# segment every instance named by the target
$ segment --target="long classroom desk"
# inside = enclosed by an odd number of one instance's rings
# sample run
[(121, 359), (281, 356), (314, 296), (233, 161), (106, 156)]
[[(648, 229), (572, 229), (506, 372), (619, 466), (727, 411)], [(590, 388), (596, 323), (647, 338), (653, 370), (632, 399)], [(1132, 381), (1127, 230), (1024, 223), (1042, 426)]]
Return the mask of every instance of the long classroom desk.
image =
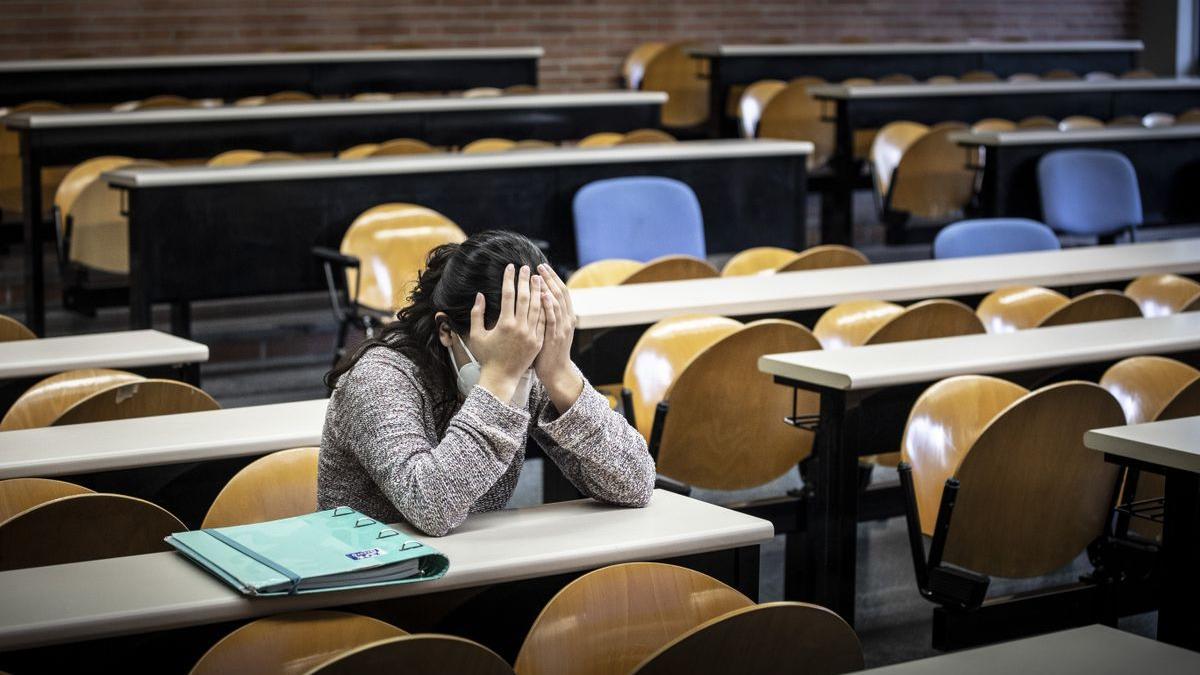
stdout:
[(190, 98), (231, 99), (286, 90), (298, 90), (321, 96), (332, 95), (343, 96), (366, 92), (444, 91), (483, 86), (537, 85), (538, 62), (544, 51), (539, 47), (508, 48), (367, 50), (123, 57), (16, 61), (0, 62), (0, 106), (10, 106), (34, 100), (51, 100), (63, 103), (113, 103), (171, 93)]
[(876, 78), (899, 73), (923, 79), (938, 75), (958, 76), (973, 70), (989, 71), (1003, 77), (1023, 72), (1039, 73), (1054, 69), (1066, 69), (1082, 74), (1093, 71), (1104, 71), (1117, 74), (1133, 69), (1144, 46), (1141, 41), (1034, 41), (1022, 42), (969, 41), (965, 42), (911, 42), (844, 44), (734, 44), (697, 47), (688, 51), (690, 55), (709, 63), (709, 134), (715, 137), (736, 135), (734, 120), (726, 116), (731, 88), (748, 85), (763, 79), (789, 80), (803, 76), (819, 77), (833, 82), (856, 77)]
[(449, 536), (430, 540), (404, 524), (391, 526), (430, 543), (449, 557), (451, 567), (445, 576), (435, 581), (352, 590), (267, 598), (246, 598), (176, 553), (171, 552), (0, 572), (0, 652), (245, 619), (305, 609), (331, 608), (573, 573), (628, 561), (676, 560), (685, 564), (704, 555), (717, 566), (707, 570), (754, 599), (758, 594), (759, 545), (774, 536), (770, 522), (668, 492), (657, 490), (646, 509), (625, 509), (583, 500), (473, 515)]
[(835, 104), (835, 148), (830, 165), (834, 174), (832, 189), (822, 199), (822, 243), (853, 244), (853, 191), (860, 173), (853, 155), (853, 139), (855, 130), (879, 128), (892, 121), (907, 120), (930, 124), (952, 120), (972, 123), (989, 116), (1018, 120), (1035, 114), (1061, 118), (1074, 115), (1086, 115), (1105, 120), (1128, 114), (1141, 115), (1152, 112), (1181, 113), (1200, 104), (1200, 78), (1165, 78), (1161, 79), (1097, 81), (1064, 81), (846, 86), (842, 85), (823, 85), (812, 87), (810, 91), (815, 98)]
[(1200, 199), (1196, 199), (1195, 186), (1200, 183), (1200, 124), (1180, 124), (1162, 128), (1118, 127), (1070, 131), (1040, 130), (976, 133), (964, 132), (953, 137), (961, 146), (985, 148), (979, 205), (982, 217), (1042, 217), (1036, 166), (1043, 155), (1054, 151), (1076, 149), (1102, 149), (1120, 152), (1131, 160), (1137, 172), (1145, 223), (1150, 224), (1194, 223), (1200, 221)]
[(72, 165), (100, 155), (121, 155), (144, 159), (198, 159), (236, 148), (302, 153), (336, 151), (358, 144), (407, 136), (437, 145), (461, 145), (485, 136), (507, 136), (551, 141), (574, 140), (598, 131), (623, 131), (656, 126), (666, 96), (660, 92), (598, 92), (594, 93), (513, 95), (477, 98), (451, 96), (371, 102), (331, 101), (263, 106), (235, 106), (119, 112), (21, 113), (4, 117), (3, 122), (20, 136), (21, 147), (26, 319), (30, 328), (40, 335), (44, 327), (43, 227), (37, 214), (42, 214), (42, 171), (45, 167)]
[(385, 202), (410, 202), (439, 210), (469, 233), (500, 227), (550, 242), (552, 259), (568, 264), (576, 258), (570, 205), (577, 190), (594, 180), (624, 176), (653, 175), (675, 178), (688, 184), (700, 199), (709, 252), (734, 251), (757, 245), (801, 246), (805, 238), (806, 158), (813, 148), (808, 142), (723, 140), (592, 148), (563, 148), (487, 154), (445, 154), (343, 161), (334, 160), (224, 168), (137, 169), (112, 172), (104, 176), (110, 185), (127, 191), (130, 234), (131, 326), (148, 326), (152, 302), (187, 303), (194, 300), (322, 289), (324, 274), (309, 252), (313, 245), (337, 246), (348, 225), (364, 210)]
[(794, 424), (817, 431), (808, 476), (814, 486), (807, 517), (806, 562), (799, 581), (804, 598), (833, 609), (852, 624), (854, 619), (856, 540), (859, 503), (858, 457), (898, 450), (904, 419), (918, 395), (932, 383), (955, 375), (990, 374), (1044, 381), (1050, 372), (1104, 364), (1135, 355), (1178, 354), (1200, 350), (1200, 312), (1163, 317), (1115, 320), (1022, 331), (903, 342), (835, 350), (766, 355), (758, 359), (759, 370), (772, 376), (782, 385), (818, 393), (821, 407), (814, 419), (795, 419)]

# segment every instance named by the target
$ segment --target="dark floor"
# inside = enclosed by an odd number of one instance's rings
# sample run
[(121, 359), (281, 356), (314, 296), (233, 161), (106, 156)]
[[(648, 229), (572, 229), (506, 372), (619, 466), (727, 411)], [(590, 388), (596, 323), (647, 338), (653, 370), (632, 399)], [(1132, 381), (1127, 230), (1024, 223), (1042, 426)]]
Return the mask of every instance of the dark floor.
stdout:
[[(324, 292), (290, 296), (201, 303), (194, 306), (194, 339), (210, 346), (212, 359), (202, 368), (203, 387), (225, 407), (230, 407), (322, 397), (327, 393), (320, 380), (329, 364), (335, 324)], [(919, 596), (914, 582), (903, 520), (895, 519), (859, 526), (859, 570), (858, 629), (870, 667), (934, 655), (930, 645), (931, 605)], [(47, 332), (50, 336), (125, 329), (127, 312), (119, 308), (102, 310), (96, 318), (82, 317), (60, 309), (56, 278), (51, 284)], [(860, 221), (856, 232), (862, 248), (874, 262), (928, 258), (931, 252), (927, 244), (882, 248), (882, 230), (873, 224), (870, 194), (860, 194), (856, 205)], [(0, 312), (21, 318), (21, 248), (17, 245), (0, 254)], [(766, 601), (782, 599), (782, 538), (777, 538), (763, 547), (761, 599)], [(532, 461), (522, 476), (513, 505), (539, 504), (541, 463)], [(1190, 227), (1147, 231), (1143, 239), (1200, 235), (1200, 228)], [(1123, 622), (1123, 628), (1152, 636), (1155, 616), (1147, 615)], [(167, 330), (166, 307), (156, 310), (157, 327)], [(1071, 580), (1083, 567), (1077, 566), (1056, 576), (1059, 581)], [(813, 198), (809, 223), (817, 223), (817, 200)], [(53, 276), (56, 264), (51, 254), (47, 256), (47, 268)], [(810, 226), (809, 241), (816, 244), (818, 232)]]

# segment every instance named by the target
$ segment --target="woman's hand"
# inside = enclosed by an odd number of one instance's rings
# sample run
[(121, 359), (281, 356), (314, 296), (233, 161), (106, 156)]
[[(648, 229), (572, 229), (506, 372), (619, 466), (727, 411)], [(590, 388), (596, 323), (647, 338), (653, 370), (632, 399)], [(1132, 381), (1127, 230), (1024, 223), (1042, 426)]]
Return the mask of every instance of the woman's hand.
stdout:
[(485, 327), (485, 300), (482, 293), (477, 294), (475, 303), (471, 311), (470, 348), (481, 365), (479, 385), (506, 403), (511, 399), (519, 379), (527, 371), (542, 348), (546, 326), (542, 299), (543, 281), (539, 276), (532, 276), (528, 266), (522, 266), (519, 274), (511, 263), (506, 267), (503, 280), (500, 312), (496, 323), (490, 330)]
[(570, 356), (576, 320), (568, 289), (552, 268), (547, 263), (538, 266), (538, 273), (544, 281), (541, 296), (543, 308), (542, 315), (545, 325), (543, 344), (533, 363), (538, 378), (546, 388), (552, 402), (560, 414), (565, 412), (574, 404), (582, 390), (583, 381), (572, 366)]

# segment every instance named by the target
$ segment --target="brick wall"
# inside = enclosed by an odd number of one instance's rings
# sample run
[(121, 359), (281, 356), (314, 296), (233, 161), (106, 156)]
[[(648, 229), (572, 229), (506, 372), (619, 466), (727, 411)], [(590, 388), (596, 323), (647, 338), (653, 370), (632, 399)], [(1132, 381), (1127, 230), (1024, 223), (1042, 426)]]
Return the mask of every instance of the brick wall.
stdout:
[(1110, 39), (1134, 37), (1138, 0), (439, 0), (0, 0), (0, 59), (14, 59), (117, 55), (206, 53), (291, 49), (333, 49), (394, 46), (402, 47), (511, 46), (542, 45), (546, 51), (540, 78), (547, 89), (610, 87), (617, 83), (620, 61), (631, 47), (646, 40), (681, 39), (733, 42), (796, 41), (832, 41), (842, 36), (864, 36), (875, 40), (1022, 36), (1033, 39)]

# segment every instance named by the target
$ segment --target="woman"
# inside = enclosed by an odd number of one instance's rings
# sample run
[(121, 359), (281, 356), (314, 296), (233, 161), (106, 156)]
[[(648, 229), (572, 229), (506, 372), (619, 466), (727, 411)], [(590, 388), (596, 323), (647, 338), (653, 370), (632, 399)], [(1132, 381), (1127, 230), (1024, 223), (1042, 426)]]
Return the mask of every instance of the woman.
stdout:
[(607, 400), (586, 382), (569, 358), (575, 322), (568, 290), (528, 238), (509, 232), (489, 231), (432, 250), (407, 305), (377, 339), (368, 341), (326, 377), (332, 393), (323, 432), (318, 473), (318, 503), (323, 510), (346, 504), (384, 523), (405, 519), (429, 535), (442, 536), (461, 524), (469, 513), (502, 509), (511, 497), (522, 468), (527, 438), (532, 436), (578, 490), (598, 500), (624, 506), (645, 507), (653, 489), (656, 471), (642, 436), (608, 406)]

